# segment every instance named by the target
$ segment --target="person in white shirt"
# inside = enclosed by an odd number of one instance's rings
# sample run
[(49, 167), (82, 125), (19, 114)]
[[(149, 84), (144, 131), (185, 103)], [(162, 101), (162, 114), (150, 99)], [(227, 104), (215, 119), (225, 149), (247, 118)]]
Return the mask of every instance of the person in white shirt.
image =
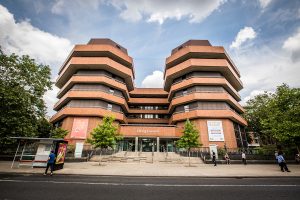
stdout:
[(290, 171), (287, 166), (284, 158), (283, 155), (282, 151), (279, 151), (278, 154), (277, 159), (279, 166), (280, 164), (281, 170), (283, 173), (284, 171), (284, 170), (288, 172), (290, 172)]
[(246, 159), (246, 155), (244, 151), (242, 153), (242, 161), (245, 166), (247, 164)]

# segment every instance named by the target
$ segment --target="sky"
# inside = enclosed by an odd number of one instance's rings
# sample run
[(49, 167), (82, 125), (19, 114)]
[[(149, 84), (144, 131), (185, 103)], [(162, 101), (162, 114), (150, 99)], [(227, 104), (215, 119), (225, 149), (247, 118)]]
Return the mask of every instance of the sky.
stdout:
[[(286, 83), (292, 87), (300, 87), (300, 0), (294, 0), (157, 0), (12, 0), (0, 0), (0, 46), (6, 54), (14, 53), (21, 55), (27, 54), (40, 63), (51, 66), (52, 72), (52, 81), (56, 81), (58, 70), (75, 44), (85, 44), (92, 38), (109, 38), (126, 48), (134, 61), (135, 73), (135, 87), (163, 87), (163, 73), (165, 65), (165, 59), (171, 54), (171, 50), (190, 39), (208, 39), (213, 46), (223, 46), (226, 50), (240, 71), (244, 89), (239, 92), (242, 98), (241, 104), (264, 91), (275, 91), (277, 86)], [(47, 105), (48, 116), (54, 115), (53, 106), (57, 102), (56, 95), (59, 90), (53, 85), (53, 89), (45, 94), (44, 99)]]

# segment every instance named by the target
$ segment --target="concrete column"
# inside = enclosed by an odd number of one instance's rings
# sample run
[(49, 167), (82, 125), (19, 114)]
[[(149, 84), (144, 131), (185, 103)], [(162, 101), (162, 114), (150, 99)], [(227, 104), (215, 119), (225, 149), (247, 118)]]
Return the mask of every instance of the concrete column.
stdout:
[(138, 152), (138, 137), (135, 137), (135, 152)]
[(157, 152), (159, 152), (159, 141), (160, 141), (158, 136), (157, 139)]

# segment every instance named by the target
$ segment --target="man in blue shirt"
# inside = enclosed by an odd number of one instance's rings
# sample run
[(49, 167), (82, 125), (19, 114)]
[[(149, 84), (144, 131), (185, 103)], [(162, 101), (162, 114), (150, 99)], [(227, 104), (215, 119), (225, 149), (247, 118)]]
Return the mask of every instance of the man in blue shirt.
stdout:
[(47, 172), (50, 165), (51, 172), (50, 174), (51, 176), (53, 175), (53, 171), (55, 159), (55, 155), (53, 149), (49, 155), (47, 163), (47, 165), (44, 175), (47, 175)]
[(290, 171), (287, 167), (285, 160), (283, 156), (283, 152), (281, 151), (279, 151), (278, 154), (277, 159), (278, 163), (281, 168), (281, 171), (284, 172), (284, 170), (288, 172), (290, 172)]

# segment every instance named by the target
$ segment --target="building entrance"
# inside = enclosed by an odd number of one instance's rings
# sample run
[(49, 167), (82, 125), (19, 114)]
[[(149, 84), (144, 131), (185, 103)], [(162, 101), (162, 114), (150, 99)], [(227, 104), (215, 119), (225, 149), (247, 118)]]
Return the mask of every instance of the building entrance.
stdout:
[(155, 152), (157, 148), (156, 139), (157, 138), (139, 138), (139, 146), (138, 150), (144, 152)]
[(177, 139), (175, 138), (161, 138), (157, 137), (151, 138), (133, 137), (135, 138), (125, 138), (121, 141), (118, 144), (118, 149), (121, 151), (141, 152), (175, 152), (176, 150), (175, 143)]
[(122, 151), (135, 151), (135, 138), (124, 138), (124, 140), (120, 141), (119, 144), (119, 150)]
[(175, 152), (175, 140), (173, 139), (167, 139), (161, 138), (160, 141), (159, 148), (159, 152)]

